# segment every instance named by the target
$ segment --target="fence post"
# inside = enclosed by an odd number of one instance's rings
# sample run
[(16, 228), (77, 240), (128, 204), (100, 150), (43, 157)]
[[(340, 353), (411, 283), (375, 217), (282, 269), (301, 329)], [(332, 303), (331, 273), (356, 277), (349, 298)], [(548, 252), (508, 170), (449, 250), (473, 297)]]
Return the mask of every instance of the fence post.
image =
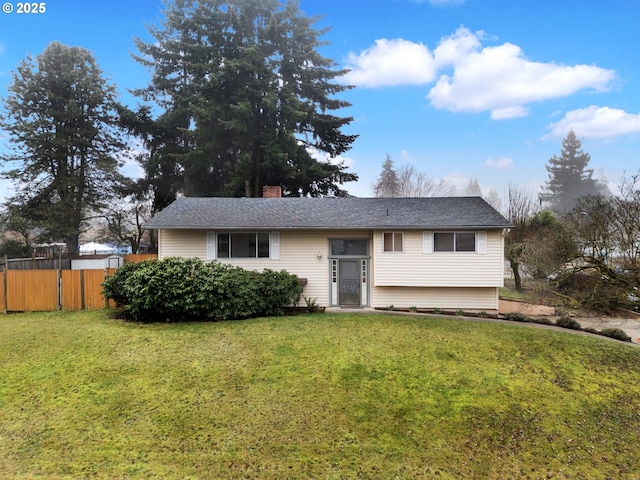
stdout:
[(7, 290), (8, 292), (7, 285), (7, 278), (8, 262), (7, 255), (5, 255), (4, 258), (5, 261), (3, 269), (4, 273), (3, 276), (3, 280), (4, 304), (3, 306), (4, 314), (8, 314), (8, 309)]
[(80, 284), (81, 306), (80, 304), (81, 310), (85, 310), (86, 309), (85, 296), (85, 288), (84, 273), (84, 269), (80, 269)]
[(56, 269), (57, 275), (57, 292), (58, 306), (58, 310), (62, 310), (63, 302), (63, 297), (62, 299), (63, 293), (62, 278), (62, 274), (60, 269)]
[[(109, 309), (109, 301), (106, 295), (103, 295), (104, 300), (105, 304), (105, 309)], [(104, 271), (104, 279), (105, 281), (108, 275), (108, 268), (105, 268)]]

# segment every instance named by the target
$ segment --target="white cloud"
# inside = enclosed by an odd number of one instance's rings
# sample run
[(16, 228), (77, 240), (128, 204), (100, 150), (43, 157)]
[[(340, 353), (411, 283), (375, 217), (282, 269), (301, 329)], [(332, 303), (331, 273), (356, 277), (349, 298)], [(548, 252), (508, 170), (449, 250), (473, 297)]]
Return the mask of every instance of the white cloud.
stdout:
[(358, 54), (350, 53), (347, 58), (347, 66), (351, 71), (343, 77), (346, 83), (366, 87), (376, 87), (402, 85), (421, 85), (429, 83), (435, 79), (436, 71), (432, 54), (425, 45), (401, 39), (377, 39), (374, 46)]
[(332, 157), (328, 153), (314, 148), (308, 147), (307, 150), (311, 157), (318, 161), (323, 162), (334, 165), (338, 165), (342, 164), (350, 169), (355, 166), (355, 162), (352, 158), (339, 155), (340, 156)]
[(370, 88), (403, 85), (424, 85), (436, 82), (426, 96), (434, 107), (455, 112), (476, 112), (491, 111), (491, 119), (498, 120), (522, 117), (528, 114), (527, 105), (533, 102), (565, 97), (584, 90), (599, 92), (608, 90), (616, 75), (615, 71), (601, 68), (594, 65), (565, 65), (552, 62), (537, 62), (529, 60), (519, 46), (510, 43), (494, 46), (482, 47), (482, 41), (487, 36), (481, 31), (474, 33), (462, 25), (454, 34), (442, 38), (433, 53), (425, 45), (401, 39), (380, 39), (370, 48), (358, 54), (351, 52), (347, 59), (347, 68), (353, 70), (343, 78), (349, 84)]
[[(481, 48), (480, 42), (473, 43), (474, 35), (462, 26), (454, 35), (443, 40), (440, 45), (447, 45), (447, 51), (457, 48), (460, 54), (451, 60), (453, 71), (452, 75), (443, 74), (427, 96), (435, 107), (456, 112), (464, 111), (469, 112), (492, 111), (492, 119), (503, 119), (525, 116), (527, 111), (524, 105), (532, 102), (568, 96), (584, 89), (599, 91), (606, 91), (615, 76), (614, 71), (588, 65), (567, 66), (554, 63), (533, 62), (526, 58), (520, 47), (507, 43), (497, 46)], [(438, 49), (436, 49), (436, 60), (438, 60)]]
[(495, 160), (493, 159), (489, 159), (485, 162), (485, 166), (487, 167), (499, 169), (506, 169), (510, 167), (513, 163), (513, 159), (506, 157), (502, 157)]
[(414, 160), (408, 151), (403, 149), (400, 153), (401, 155), (401, 161), (404, 163), (410, 163)]
[(434, 51), (434, 55), (436, 64), (439, 68), (454, 66), (462, 64), (467, 57), (478, 49), (481, 45), (480, 39), (483, 35), (483, 32), (473, 33), (465, 27), (460, 26), (455, 33), (449, 36), (442, 38)]
[(516, 118), (525, 117), (528, 115), (528, 109), (522, 106), (518, 105), (519, 106), (514, 106), (502, 108), (498, 108), (491, 111), (491, 119), (496, 120), (500, 120)]
[(456, 195), (463, 195), (469, 183), (470, 179), (471, 178), (460, 172), (452, 172), (444, 177), (444, 181), (448, 184), (453, 186), (456, 192)]
[(346, 168), (351, 169), (355, 168), (355, 161), (353, 158), (349, 157), (342, 156), (338, 156), (333, 158), (328, 158), (328, 163), (335, 165), (343, 164)]
[(564, 138), (571, 129), (580, 137), (591, 138), (610, 138), (629, 134), (640, 133), (640, 113), (636, 114), (628, 113), (622, 110), (608, 107), (601, 107), (593, 105), (588, 107), (567, 112), (561, 120), (549, 126), (550, 132), (544, 137), (545, 139), (558, 138)]

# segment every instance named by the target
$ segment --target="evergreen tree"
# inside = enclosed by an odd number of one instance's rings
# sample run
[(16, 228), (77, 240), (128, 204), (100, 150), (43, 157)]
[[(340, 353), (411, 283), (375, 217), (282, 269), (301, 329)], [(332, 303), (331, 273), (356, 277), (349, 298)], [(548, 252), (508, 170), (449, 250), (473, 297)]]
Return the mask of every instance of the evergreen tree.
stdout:
[(598, 183), (593, 177), (593, 170), (586, 168), (590, 160), (590, 155), (582, 150), (581, 142), (572, 130), (563, 138), (560, 158), (555, 155), (550, 158), (546, 168), (550, 178), (545, 184), (545, 188), (540, 196), (541, 201), (546, 201), (555, 212), (566, 212), (572, 210), (580, 197), (602, 193), (606, 192), (606, 187)]
[(399, 193), (399, 185), (397, 173), (395, 170), (393, 161), (388, 154), (382, 166), (382, 170), (378, 179), (374, 187), (374, 195), (377, 197), (397, 197)]
[(127, 195), (133, 194), (142, 197), (151, 194), (151, 211), (152, 215), (163, 209), (175, 200), (179, 192), (183, 190), (184, 180), (184, 172), (181, 165), (180, 158), (188, 152), (183, 133), (186, 128), (185, 116), (175, 111), (167, 111), (154, 120), (148, 107), (144, 106), (135, 112), (125, 108), (121, 109), (121, 121), (123, 126), (129, 132), (142, 140), (146, 150), (138, 156), (137, 160), (145, 172), (144, 178), (132, 185), (135, 191), (127, 192)]
[[(260, 196), (264, 185), (281, 185), (286, 195), (346, 195), (340, 184), (358, 179), (337, 158), (349, 149), (356, 137), (340, 131), (352, 121), (329, 113), (350, 105), (332, 96), (350, 88), (332, 82), (347, 71), (334, 69), (334, 62), (321, 56), (316, 49), (322, 44), (318, 38), (323, 32), (312, 29), (315, 19), (301, 15), (297, 2), (273, 0), (181, 0), (167, 5), (162, 26), (149, 28), (155, 42), (135, 41), (141, 54), (135, 58), (153, 71), (151, 85), (137, 93), (165, 108), (164, 119), (173, 119), (176, 134), (171, 142), (165, 142), (163, 159), (174, 158), (181, 176), (181, 189), (188, 195)], [(314, 151), (325, 154), (334, 161), (319, 161), (314, 158)], [(162, 164), (150, 156), (152, 165)], [(172, 142), (172, 151), (166, 151)]]
[(476, 177), (472, 179), (470, 179), (465, 191), (465, 195), (468, 196), (482, 196), (481, 188)]
[(487, 194), (483, 195), (483, 199), (491, 206), (498, 211), (502, 211), (502, 201), (496, 190), (494, 188), (490, 188)]
[(0, 126), (7, 132), (14, 149), (0, 158), (9, 168), (7, 175), (14, 180), (17, 194), (7, 202), (9, 213), (18, 213), (43, 230), (46, 238), (52, 240), (64, 240), (69, 251), (77, 251), (79, 235), (88, 216), (104, 207), (122, 177), (118, 172), (119, 162), (115, 155), (125, 148), (119, 138), (115, 87), (105, 80), (91, 53), (85, 49), (52, 42), (36, 59), (28, 58), (18, 65), (3, 103), (5, 114), (0, 120)]

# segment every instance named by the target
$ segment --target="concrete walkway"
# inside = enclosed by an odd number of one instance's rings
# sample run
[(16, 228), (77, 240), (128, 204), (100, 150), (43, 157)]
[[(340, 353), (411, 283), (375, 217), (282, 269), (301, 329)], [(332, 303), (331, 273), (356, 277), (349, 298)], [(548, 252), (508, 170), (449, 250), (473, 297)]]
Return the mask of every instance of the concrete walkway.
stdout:
[(526, 315), (539, 316), (554, 316), (556, 312), (554, 307), (543, 305), (539, 305), (522, 302), (514, 300), (510, 300), (499, 298), (499, 314), (504, 315), (510, 313), (521, 313)]
[[(618, 328), (622, 330), (631, 337), (633, 343), (640, 344), (640, 315), (636, 315), (630, 312), (629, 316), (634, 315), (633, 318), (597, 317), (575, 317), (575, 320), (579, 322), (583, 328), (593, 328), (599, 330), (606, 328)], [(499, 299), (499, 313), (502, 315), (519, 312), (529, 316), (534, 316), (549, 317), (556, 321), (557, 317), (555, 308), (543, 305), (537, 305), (511, 300)]]
[[(605, 328), (618, 328), (624, 331), (632, 340), (633, 344), (640, 345), (640, 314), (636, 318), (590, 317), (571, 317), (579, 322), (582, 328), (593, 328), (599, 331)], [(519, 312), (531, 317), (545, 317), (555, 322), (559, 317), (554, 307), (530, 304), (522, 302), (500, 299), (499, 308), (500, 316), (509, 313)], [(359, 313), (382, 314), (415, 316), (420, 315), (428, 317), (443, 317), (443, 314), (425, 313), (414, 313), (399, 311), (378, 310), (368, 307), (345, 308), (335, 307), (327, 307), (325, 311), (333, 313)], [(500, 323), (505, 323), (566, 332), (584, 335), (593, 335), (586, 332), (559, 327), (555, 325), (549, 325), (530, 322), (525, 323), (493, 318), (457, 316), (453, 317), (463, 320), (484, 321)], [(599, 338), (616, 341), (600, 335)]]
[(583, 328), (594, 328), (600, 331), (605, 328), (618, 328), (622, 330), (631, 337), (633, 343), (640, 344), (640, 320), (636, 318), (576, 318)]

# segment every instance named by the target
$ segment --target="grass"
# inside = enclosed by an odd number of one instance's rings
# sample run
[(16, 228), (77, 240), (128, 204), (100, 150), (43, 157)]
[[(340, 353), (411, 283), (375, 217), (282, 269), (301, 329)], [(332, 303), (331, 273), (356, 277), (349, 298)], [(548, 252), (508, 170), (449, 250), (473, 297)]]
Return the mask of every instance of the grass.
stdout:
[(527, 300), (525, 293), (516, 291), (515, 289), (504, 287), (499, 288), (499, 294), (500, 298), (504, 298), (510, 300), (523, 301)]
[(107, 312), (21, 314), (0, 316), (0, 478), (199, 479), (235, 478), (287, 479), (522, 478), (587, 479), (640, 477), (640, 349), (624, 344), (567, 333), (478, 321), (361, 314), (327, 314), (214, 323), (140, 325), (107, 318)]

